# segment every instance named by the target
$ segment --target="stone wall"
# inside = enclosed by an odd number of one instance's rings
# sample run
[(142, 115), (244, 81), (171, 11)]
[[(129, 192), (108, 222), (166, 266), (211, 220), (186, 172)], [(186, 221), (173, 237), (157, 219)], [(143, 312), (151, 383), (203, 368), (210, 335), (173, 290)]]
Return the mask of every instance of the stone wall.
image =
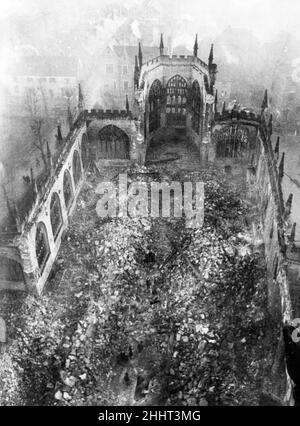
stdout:
[[(294, 250), (292, 234), (293, 225), (290, 221), (290, 215), (292, 195), (285, 204), (283, 197), (282, 188), (282, 179), (284, 171), (284, 153), (279, 162), (279, 148), (278, 144), (273, 150), (271, 138), (272, 131), (263, 114), (259, 133), (260, 151), (255, 167), (251, 172), (254, 178), (255, 191), (257, 208), (260, 213), (259, 222), (257, 226), (258, 231), (262, 236), (264, 242), (265, 254), (268, 276), (268, 294), (269, 310), (274, 320), (283, 326), (290, 323), (296, 318), (300, 318), (300, 252)], [(292, 394), (294, 387), (288, 374), (286, 374), (285, 392), (280, 384), (285, 379), (279, 373), (282, 369), (282, 356), (288, 349), (283, 335), (279, 336), (273, 371), (274, 375), (270, 380), (272, 391), (288, 405), (294, 405)], [(295, 373), (296, 363), (300, 364), (300, 359), (296, 359), (294, 354), (292, 369)], [(286, 363), (292, 362), (286, 358)], [(289, 363), (288, 368), (292, 368)]]
[[(140, 123), (138, 120), (134, 120), (130, 114), (130, 116), (126, 115), (123, 116), (121, 115), (113, 117), (105, 116), (105, 115), (101, 118), (97, 118), (93, 119), (92, 117), (89, 119), (88, 124), (89, 147), (92, 158), (95, 160), (97, 159), (97, 154), (98, 134), (101, 129), (108, 125), (113, 125), (125, 132), (129, 139), (129, 153), (130, 161), (135, 162), (144, 162), (145, 150), (144, 140), (141, 144), (139, 141)], [(142, 157), (142, 160), (139, 159)]]
[(285, 230), (287, 225), (284, 221), (284, 210), (277, 165), (272, 155), (270, 139), (263, 140), (264, 136), (260, 134), (258, 138), (260, 151), (258, 156), (253, 166), (248, 169), (248, 180), (251, 200), (256, 207), (257, 220), (253, 224), (254, 233), (257, 239), (261, 239), (264, 243), (265, 258), (268, 274), (269, 309), (273, 316), (281, 319), (286, 318), (291, 316), (291, 304), (289, 291), (285, 258), (286, 254), (286, 235)]
[[(300, 262), (300, 256), (295, 254), (289, 261), (287, 255), (292, 251), (290, 237), (292, 226), (289, 216), (291, 206), (284, 203), (281, 184), (284, 164), (284, 156), (279, 160), (278, 146), (274, 149), (272, 143), (272, 118), (263, 110), (261, 116), (242, 112), (225, 110), (220, 114), (216, 114), (212, 127), (212, 137), (208, 147), (210, 161), (222, 168), (230, 174), (234, 185), (239, 183), (241, 188), (245, 182), (246, 188), (246, 196), (252, 207), (248, 220), (252, 225), (253, 239), (254, 245), (263, 244), (268, 275), (269, 287), (269, 305), (270, 311), (275, 317), (279, 317), (283, 320), (287, 320), (300, 313), (292, 306), (296, 306), (291, 297), (291, 286), (296, 287), (290, 280), (296, 281), (298, 274), (297, 262)], [(217, 146), (217, 134), (231, 125), (237, 125), (241, 128), (247, 128), (250, 141), (248, 150), (241, 155), (233, 156), (216, 156)], [(294, 272), (290, 272), (291, 268)]]
[[(12, 258), (10, 253), (17, 253), (17, 262), (21, 264), (24, 274), (24, 283), (15, 283), (11, 281), (1, 284), (4, 289), (15, 289), (31, 291), (41, 293), (48, 277), (60, 247), (62, 234), (68, 225), (69, 218), (73, 211), (84, 179), (85, 169), (83, 161), (82, 139), (86, 137), (89, 154), (89, 159), (93, 158), (93, 149), (97, 140), (97, 132), (106, 125), (112, 124), (120, 128), (128, 135), (130, 143), (130, 161), (143, 163), (145, 158), (145, 148), (144, 139), (140, 138), (141, 124), (138, 120), (134, 120), (130, 111), (90, 110), (92, 111), (82, 111), (79, 115), (67, 137), (59, 151), (55, 153), (55, 160), (52, 158), (52, 165), (45, 182), (37, 187), (36, 181), (32, 181), (32, 201), (22, 218), (18, 220), (18, 232), (8, 236), (1, 246), (0, 254), (8, 259)], [(38, 265), (36, 250), (36, 237), (37, 227), (40, 222), (45, 225), (49, 247), (49, 255), (41, 271)], [(57, 194), (59, 201), (62, 217), (62, 225), (54, 240), (50, 217), (50, 205), (53, 194)], [(71, 204), (67, 207), (64, 200), (63, 185), (65, 170), (70, 174), (73, 196)], [(81, 177), (75, 186), (73, 174), (73, 157), (76, 150), (79, 154), (81, 169)], [(88, 140), (88, 133), (91, 140)]]
[[(212, 133), (225, 127), (232, 123), (240, 122), (244, 126), (253, 127), (255, 134), (255, 144), (243, 158), (216, 157), (216, 145), (213, 137), (209, 151), (213, 162), (226, 170), (230, 170), (229, 174), (233, 185), (245, 186), (245, 198), (249, 206), (249, 213), (246, 219), (252, 230), (252, 241), (254, 248), (264, 252), (267, 272), (268, 296), (268, 307), (272, 320), (277, 324), (291, 323), (293, 319), (300, 317), (300, 251), (293, 243), (293, 234), (295, 234), (295, 226), (290, 219), (292, 194), (285, 203), (282, 191), (282, 180), (284, 172), (284, 154), (279, 157), (279, 139), (275, 145), (272, 141), (272, 118), (266, 109), (262, 108), (261, 116), (256, 118), (253, 114), (250, 121), (246, 116), (232, 117), (231, 113), (220, 114), (213, 124)], [(285, 404), (292, 404), (291, 391), (293, 387), (289, 376), (283, 377), (283, 356), (285, 349), (283, 338), (278, 335), (277, 349), (274, 361), (273, 374), (266, 386), (266, 390), (274, 394), (283, 400)]]
[[(56, 257), (61, 243), (61, 239), (63, 232), (68, 225), (69, 218), (75, 208), (76, 202), (84, 177), (84, 169), (82, 161), (82, 153), (81, 144), (84, 133), (86, 136), (86, 126), (81, 124), (80, 126), (75, 126), (66, 142), (65, 146), (58, 159), (56, 164), (52, 166), (51, 174), (45, 185), (36, 195), (35, 202), (23, 223), (21, 225), (20, 233), (13, 238), (7, 245), (17, 248), (23, 268), (25, 283), (27, 290), (35, 292), (41, 293)], [(48, 238), (50, 253), (44, 266), (41, 272), (38, 264), (36, 250), (36, 232), (38, 223), (43, 223), (46, 228)], [(50, 205), (52, 197), (54, 193), (58, 195), (61, 209), (62, 219), (62, 225), (59, 230), (58, 234), (54, 240), (50, 218)], [(63, 181), (65, 170), (69, 172), (71, 179), (71, 183), (74, 196), (70, 205), (66, 207), (63, 192)], [(76, 186), (73, 176), (73, 157), (76, 150), (79, 155), (81, 166), (81, 177)]]

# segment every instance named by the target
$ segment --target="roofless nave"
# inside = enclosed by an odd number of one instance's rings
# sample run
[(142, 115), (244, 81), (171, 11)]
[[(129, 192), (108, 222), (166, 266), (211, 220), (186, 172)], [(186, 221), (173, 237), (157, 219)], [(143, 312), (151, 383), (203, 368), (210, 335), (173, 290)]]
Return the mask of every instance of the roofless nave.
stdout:
[(145, 63), (140, 44), (135, 61), (134, 84), (136, 101), (132, 112), (127, 101), (125, 111), (84, 110), (80, 93), (77, 118), (58, 152), (53, 156), (47, 152), (52, 165), (47, 181), (42, 183), (32, 177), (29, 197), (24, 209), (8, 202), (10, 214), (6, 228), (1, 235), (0, 257), (1, 267), (0, 288), (41, 293), (48, 277), (60, 247), (63, 234), (67, 227), (88, 170), (99, 169), (106, 165), (146, 164), (156, 148), (166, 146), (173, 140), (183, 140), (198, 153), (196, 160), (199, 169), (204, 169), (211, 164), (219, 166), (233, 182), (238, 178), (246, 185), (248, 202), (257, 208), (257, 214), (249, 217), (253, 232), (253, 242), (263, 240), (270, 285), (269, 289), (271, 308), (279, 311), (285, 321), (299, 317), (299, 271), (300, 253), (294, 242), (295, 224), (289, 223), (292, 195), (284, 203), (281, 186), (284, 166), (284, 156), (279, 156), (279, 139), (274, 148), (272, 142), (272, 117), (268, 111), (268, 97), (265, 93), (260, 115), (236, 110), (227, 111), (225, 104), (221, 112), (217, 111), (217, 93), (214, 87), (217, 73), (217, 66), (214, 62), (212, 45), (207, 64), (198, 57), (198, 45), (196, 36), (193, 56), (169, 56), (164, 54), (164, 43), (161, 35), (160, 55)]

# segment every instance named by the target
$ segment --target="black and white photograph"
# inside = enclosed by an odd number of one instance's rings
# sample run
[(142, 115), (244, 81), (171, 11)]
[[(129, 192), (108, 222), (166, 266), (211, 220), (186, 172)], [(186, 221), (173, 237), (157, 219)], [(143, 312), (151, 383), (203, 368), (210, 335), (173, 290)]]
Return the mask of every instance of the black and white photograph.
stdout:
[(91, 407), (85, 424), (150, 422), (162, 421), (210, 424), (206, 415), (210, 407), (300, 406), (300, 0), (15, 0), (1, 1), (0, 11), (0, 406), (68, 407)]

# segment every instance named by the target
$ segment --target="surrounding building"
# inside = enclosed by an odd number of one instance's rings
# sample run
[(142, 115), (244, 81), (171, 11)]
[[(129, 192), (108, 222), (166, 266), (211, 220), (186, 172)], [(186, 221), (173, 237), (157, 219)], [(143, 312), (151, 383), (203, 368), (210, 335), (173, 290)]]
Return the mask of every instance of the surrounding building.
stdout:
[[(135, 64), (136, 46), (126, 46), (117, 45), (113, 46), (107, 46), (101, 54), (101, 58), (97, 62), (95, 74), (97, 78), (93, 78), (89, 85), (88, 95), (92, 100), (88, 103), (99, 108), (106, 109), (121, 109), (125, 107), (126, 96), (128, 96), (129, 105), (132, 108), (134, 101), (134, 76)], [(158, 47), (142, 46), (144, 61), (148, 60), (159, 55), (159, 51)]]
[(44, 114), (52, 116), (58, 116), (68, 109), (70, 106), (71, 110), (78, 104), (78, 84), (80, 73), (80, 64), (77, 58), (65, 56), (46, 56), (33, 55), (20, 57), (17, 62), (11, 64), (10, 68), (6, 70), (5, 81), (8, 92), (7, 102), (11, 115), (27, 116), (31, 114), (32, 104), (37, 104), (38, 108), (42, 110)]
[(231, 100), (231, 86), (232, 86), (230, 82), (222, 82), (218, 80), (217, 80), (216, 84), (217, 96), (217, 102), (218, 102), (217, 106), (219, 109), (222, 108), (224, 101), (227, 105)]

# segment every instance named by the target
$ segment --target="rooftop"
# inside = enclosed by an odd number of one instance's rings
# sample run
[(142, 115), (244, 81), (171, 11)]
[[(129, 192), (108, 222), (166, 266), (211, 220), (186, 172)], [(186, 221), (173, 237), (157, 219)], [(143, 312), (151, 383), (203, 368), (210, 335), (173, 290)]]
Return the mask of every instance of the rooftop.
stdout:
[[(114, 52), (117, 56), (121, 57), (126, 54), (129, 57), (134, 61), (136, 55), (138, 55), (138, 46), (129, 45), (125, 46), (120, 45), (116, 45), (112, 47)], [(159, 50), (158, 46), (142, 46), (143, 59), (143, 63), (144, 62), (153, 58), (159, 55)]]
[(19, 61), (12, 65), (10, 69), (8, 69), (8, 74), (15, 76), (39, 76), (70, 77), (77, 76), (78, 72), (78, 60), (76, 57), (66, 56), (23, 56)]

